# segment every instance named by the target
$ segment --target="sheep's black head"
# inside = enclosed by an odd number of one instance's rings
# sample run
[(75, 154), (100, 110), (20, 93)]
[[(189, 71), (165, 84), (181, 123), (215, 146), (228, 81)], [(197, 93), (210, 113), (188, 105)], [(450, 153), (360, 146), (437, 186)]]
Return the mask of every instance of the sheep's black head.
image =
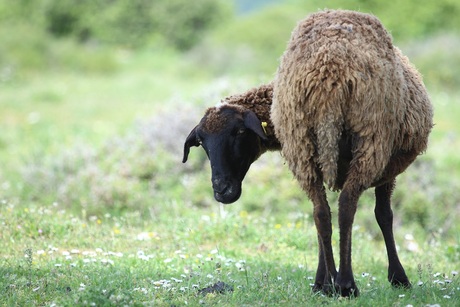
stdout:
[(212, 172), (212, 176), (211, 180), (215, 199), (218, 201), (226, 204), (234, 202), (241, 196), (241, 184), (250, 166), (264, 151), (260, 141), (266, 139), (261, 123), (255, 113), (236, 106), (224, 105), (222, 106), (208, 109), (205, 115), (197, 126), (191, 131), (184, 144), (184, 150), (183, 163), (187, 161), (190, 147), (195, 146), (202, 146), (206, 153), (210, 161)]

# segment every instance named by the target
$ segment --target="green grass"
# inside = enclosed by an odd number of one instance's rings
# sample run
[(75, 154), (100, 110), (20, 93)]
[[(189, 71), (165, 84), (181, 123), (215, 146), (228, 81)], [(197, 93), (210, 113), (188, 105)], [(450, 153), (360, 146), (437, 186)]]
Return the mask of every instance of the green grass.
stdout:
[[(362, 294), (358, 299), (350, 300), (326, 297), (311, 292), (309, 284), (313, 282), (316, 259), (316, 237), (314, 227), (310, 218), (276, 220), (275, 216), (266, 218), (243, 211), (240, 205), (224, 208), (217, 206), (207, 209), (185, 208), (180, 203), (171, 203), (164, 207), (166, 218), (141, 219), (136, 212), (119, 217), (109, 215), (84, 217), (71, 214), (57, 204), (46, 206), (28, 206), (3, 203), (1, 241), (6, 244), (2, 249), (0, 288), (4, 291), (1, 300), (2, 304), (11, 306), (34, 305), (141, 305), (182, 306), (187, 303), (192, 306), (201, 304), (230, 306), (255, 305), (316, 305), (320, 304), (373, 306), (378, 305), (417, 306), (436, 303), (442, 306), (454, 306), (457, 301), (460, 282), (456, 273), (459, 262), (452, 262), (445, 252), (441, 252), (444, 243), (442, 239), (427, 243), (414, 239), (420, 246), (419, 252), (401, 248), (401, 256), (414, 285), (412, 290), (392, 289), (386, 279), (386, 260), (382, 240), (370, 241), (365, 231), (355, 231), (354, 267), (356, 279)], [(197, 290), (220, 281), (233, 286), (235, 291), (223, 294), (198, 295)]]

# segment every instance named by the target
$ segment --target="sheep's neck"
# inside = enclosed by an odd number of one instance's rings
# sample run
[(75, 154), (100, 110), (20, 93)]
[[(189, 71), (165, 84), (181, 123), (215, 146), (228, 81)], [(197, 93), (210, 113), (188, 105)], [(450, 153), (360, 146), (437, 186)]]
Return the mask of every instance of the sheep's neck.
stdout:
[(264, 130), (265, 130), (268, 139), (262, 142), (262, 151), (273, 150), (281, 150), (281, 145), (275, 135), (274, 127), (270, 118), (270, 112), (273, 99), (273, 83), (269, 83), (250, 90), (242, 94), (229, 96), (223, 101), (227, 103), (241, 106), (254, 112), (261, 122), (266, 122), (267, 124)]
[[(267, 138), (267, 140), (262, 141), (262, 144), (265, 148), (265, 150), (273, 151), (281, 149), (281, 145), (279, 141), (275, 136), (274, 127), (269, 115), (270, 109), (266, 110), (266, 112), (262, 112), (259, 114), (255, 109), (251, 110), (254, 111), (261, 122), (263, 126), (265, 134), (266, 134)], [(265, 127), (264, 128), (264, 123), (266, 123)]]

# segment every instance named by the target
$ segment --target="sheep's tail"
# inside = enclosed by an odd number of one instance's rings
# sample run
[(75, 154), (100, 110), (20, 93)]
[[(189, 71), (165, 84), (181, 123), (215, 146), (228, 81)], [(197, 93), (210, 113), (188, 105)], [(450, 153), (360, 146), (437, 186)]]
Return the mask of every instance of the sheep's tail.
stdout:
[(315, 142), (317, 146), (316, 162), (320, 169), (323, 176), (323, 179), (330, 189), (335, 190), (339, 189), (337, 182), (338, 165), (339, 155), (339, 142), (343, 131), (344, 123), (344, 116), (343, 111), (350, 97), (352, 91), (351, 86), (341, 86), (344, 82), (337, 81), (338, 86), (327, 86), (328, 84), (321, 84), (325, 87), (318, 87), (311, 92), (310, 99), (316, 103), (310, 103), (310, 106), (315, 106), (314, 117), (312, 120), (314, 123), (314, 130), (316, 138)]
[(330, 189), (334, 190), (338, 189), (336, 182), (337, 182), (337, 177), (339, 153), (339, 141), (341, 136), (343, 124), (341, 118), (338, 118), (331, 113), (327, 113), (318, 122), (316, 127), (317, 147), (318, 153), (317, 160), (323, 176), (323, 179)]

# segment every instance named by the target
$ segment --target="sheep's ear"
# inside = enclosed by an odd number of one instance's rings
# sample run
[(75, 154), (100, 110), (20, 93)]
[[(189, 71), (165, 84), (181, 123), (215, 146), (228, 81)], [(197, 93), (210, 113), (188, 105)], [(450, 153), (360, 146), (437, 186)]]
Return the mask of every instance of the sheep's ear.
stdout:
[(262, 126), (262, 124), (255, 113), (251, 111), (246, 111), (244, 114), (244, 123), (245, 127), (251, 130), (257, 134), (258, 136), (264, 140), (267, 140), (267, 137)]
[(184, 163), (187, 161), (189, 152), (190, 152), (190, 147), (195, 146), (199, 146), (200, 144), (197, 139), (196, 130), (198, 126), (196, 126), (190, 133), (186, 139), (184, 146), (184, 151), (183, 158), (182, 162)]

